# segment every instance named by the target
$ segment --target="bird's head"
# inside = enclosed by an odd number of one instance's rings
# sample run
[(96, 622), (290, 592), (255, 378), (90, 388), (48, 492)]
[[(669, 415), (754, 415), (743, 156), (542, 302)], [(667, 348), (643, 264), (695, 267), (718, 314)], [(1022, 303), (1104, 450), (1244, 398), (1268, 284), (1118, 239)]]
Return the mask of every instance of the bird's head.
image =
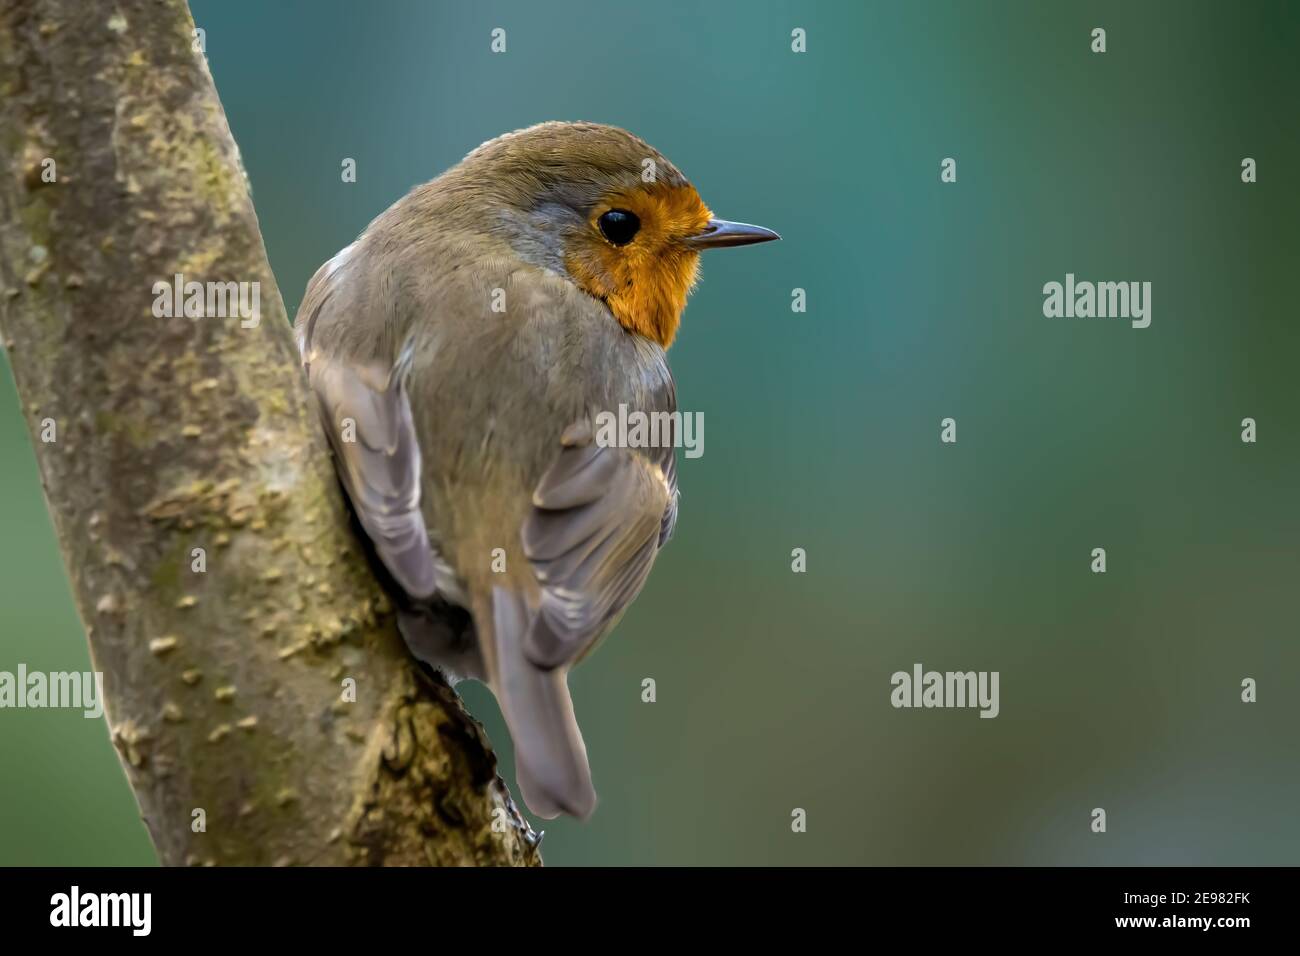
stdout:
[(486, 189), (498, 214), (488, 228), (505, 239), (522, 259), (566, 276), (588, 294), (604, 302), (620, 325), (667, 348), (674, 338), (687, 297), (697, 277), (699, 252), (707, 249), (751, 244), (780, 238), (768, 228), (716, 219), (689, 181), (667, 159), (641, 139), (619, 128), (596, 124), (552, 122), (502, 136), (479, 147), (455, 170), (477, 189)]

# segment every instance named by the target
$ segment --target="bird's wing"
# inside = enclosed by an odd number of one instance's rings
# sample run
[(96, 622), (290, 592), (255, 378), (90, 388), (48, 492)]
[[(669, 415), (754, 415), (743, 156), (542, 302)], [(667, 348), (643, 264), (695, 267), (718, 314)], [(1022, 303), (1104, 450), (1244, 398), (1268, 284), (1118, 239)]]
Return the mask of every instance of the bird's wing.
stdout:
[(327, 434), (334, 449), (338, 473), (359, 520), (385, 568), (408, 595), (417, 599), (430, 599), (437, 589), (435, 558), (420, 506), (421, 453), (416, 438), (406, 387), (411, 352), (408, 348), (395, 366), (387, 370), (374, 366), (352, 366), (327, 359), (312, 364), (310, 379), (318, 399)]
[(338, 474), (360, 522), (384, 567), (407, 594), (416, 599), (432, 598), (447, 570), (433, 550), (420, 505), (421, 455), (410, 408), (406, 383), (413, 353), (408, 344), (394, 364), (349, 362), (313, 347), (313, 335), (322, 319), (333, 321), (336, 317), (327, 314), (330, 302), (338, 261), (346, 257), (347, 250), (316, 273), (308, 289), (297, 319), (301, 353), (335, 457)]
[(536, 667), (553, 668), (576, 661), (608, 631), (642, 588), (658, 550), (671, 534), (676, 520), (677, 493), (674, 448), (636, 449), (601, 446), (586, 422), (567, 428), (557, 460), (543, 476), (534, 493), (532, 510), (522, 529), (523, 546), (541, 586), (540, 607), (524, 638), (524, 654)]

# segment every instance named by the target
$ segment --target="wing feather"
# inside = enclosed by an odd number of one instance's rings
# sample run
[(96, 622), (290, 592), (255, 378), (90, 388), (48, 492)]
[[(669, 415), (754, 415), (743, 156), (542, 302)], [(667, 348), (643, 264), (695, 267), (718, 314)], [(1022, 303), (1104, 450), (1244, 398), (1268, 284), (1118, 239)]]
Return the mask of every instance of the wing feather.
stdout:
[(575, 662), (608, 632), (644, 586), (657, 552), (671, 534), (676, 518), (677, 496), (674, 448), (634, 449), (599, 445), (584, 425), (568, 428), (559, 456), (540, 481), (533, 496), (533, 508), (522, 529), (523, 547), (541, 586), (540, 609), (525, 638), (524, 653), (538, 667), (554, 667)]
[(393, 363), (345, 361), (317, 348), (314, 339), (320, 320), (339, 321), (346, 303), (332, 297), (350, 252), (347, 248), (317, 272), (307, 290), (297, 318), (300, 351), (335, 458), (338, 474), (360, 523), (385, 568), (411, 599), (429, 599), (455, 577), (433, 548), (421, 509), (422, 460), (409, 401), (408, 382), (414, 354), (409, 342)]

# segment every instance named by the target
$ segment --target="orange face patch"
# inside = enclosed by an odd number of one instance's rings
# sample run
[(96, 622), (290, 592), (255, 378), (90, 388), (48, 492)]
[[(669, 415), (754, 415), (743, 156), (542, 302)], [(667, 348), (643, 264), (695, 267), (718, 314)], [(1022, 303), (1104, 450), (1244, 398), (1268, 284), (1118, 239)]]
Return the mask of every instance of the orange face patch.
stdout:
[[(610, 196), (593, 210), (588, 233), (570, 245), (565, 254), (565, 265), (574, 280), (593, 296), (604, 301), (623, 328), (650, 339), (667, 349), (675, 336), (688, 295), (697, 277), (698, 252), (682, 244), (684, 239), (702, 232), (712, 215), (693, 187), (686, 185), (647, 184), (642, 187)], [(599, 230), (599, 217), (611, 209), (628, 210), (640, 219), (640, 227), (633, 240), (619, 247), (605, 239)]]

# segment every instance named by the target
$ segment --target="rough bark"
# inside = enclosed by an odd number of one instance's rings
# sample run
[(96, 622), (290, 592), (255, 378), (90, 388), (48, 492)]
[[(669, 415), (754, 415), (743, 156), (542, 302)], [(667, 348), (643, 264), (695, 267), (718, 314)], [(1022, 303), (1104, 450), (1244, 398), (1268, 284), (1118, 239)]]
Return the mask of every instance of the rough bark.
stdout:
[[(0, 0), (0, 322), (51, 511), (96, 669), (103, 671), (110, 732), (164, 864), (514, 864), (539, 862), (537, 849), (501, 786), (489, 748), (451, 690), (413, 665), (349, 522), (266, 256), (241, 163), (183, 0)], [(180, 273), (187, 281), (260, 282), (261, 321), (253, 328), (239, 318), (155, 318), (155, 285)], [(356, 702), (344, 701), (345, 678), (356, 681)], [(205, 833), (191, 827), (197, 808), (206, 814)], [(194, 571), (196, 547), (206, 554), (206, 571)]]

